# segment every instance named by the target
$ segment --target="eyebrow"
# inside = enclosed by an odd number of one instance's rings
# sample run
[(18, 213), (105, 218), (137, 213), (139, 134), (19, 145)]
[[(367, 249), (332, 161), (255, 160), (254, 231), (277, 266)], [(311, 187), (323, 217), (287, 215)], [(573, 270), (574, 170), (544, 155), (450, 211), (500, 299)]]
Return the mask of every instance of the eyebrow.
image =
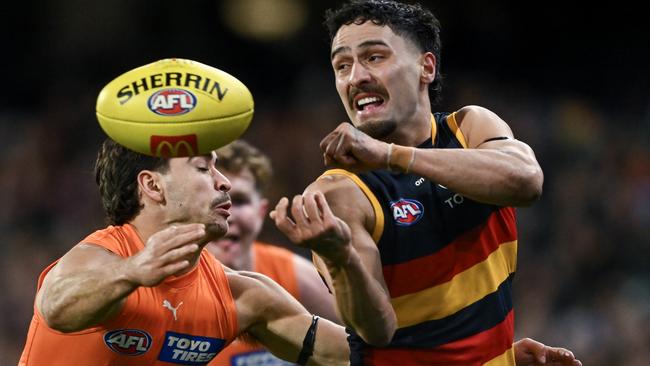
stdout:
[[(388, 44), (381, 40), (367, 40), (358, 45), (358, 48), (367, 48), (372, 46), (379, 45), (389, 47)], [(332, 59), (338, 54), (345, 51), (351, 51), (351, 48), (347, 46), (340, 46), (332, 51), (331, 54), (331, 59)]]
[(212, 161), (212, 156), (210, 155), (196, 155), (188, 157), (188, 162), (190, 162), (197, 159), (205, 161), (209, 163), (213, 162)]

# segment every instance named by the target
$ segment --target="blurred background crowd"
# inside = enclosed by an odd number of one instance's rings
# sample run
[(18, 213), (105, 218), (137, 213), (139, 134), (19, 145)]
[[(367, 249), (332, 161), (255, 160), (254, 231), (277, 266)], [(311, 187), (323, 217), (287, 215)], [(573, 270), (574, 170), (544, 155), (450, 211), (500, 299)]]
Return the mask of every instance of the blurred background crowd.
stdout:
[[(516, 334), (574, 350), (585, 365), (648, 366), (650, 358), (650, 69), (650, 40), (645, 9), (610, 5), (598, 7), (571, 5), (567, 2), (447, 1), (421, 1), (441, 19), (443, 45), (441, 69), (444, 76), (443, 101), (435, 110), (452, 111), (469, 104), (485, 105), (509, 123), (517, 138), (528, 143), (535, 151), (545, 173), (544, 195), (533, 207), (519, 209), (519, 261), (515, 282)], [(268, 196), (273, 206), (281, 196), (297, 194), (324, 169), (318, 143), (323, 136), (346, 118), (332, 82), (328, 38), (321, 24), (324, 10), (337, 5), (340, 1), (289, 0), (133, 1), (90, 2), (77, 0), (15, 2), (12, 14), (4, 10), (1, 28), (4, 33), (0, 106), (0, 365), (15, 365), (22, 349), (31, 314), (37, 277), (41, 270), (89, 233), (105, 225), (92, 170), (96, 150), (104, 137), (94, 116), (95, 98), (103, 85), (127, 70), (165, 57), (191, 58), (227, 71), (248, 85), (256, 100), (254, 121), (243, 137), (273, 158), (275, 176)], [(268, 220), (261, 238), (295, 250)]]

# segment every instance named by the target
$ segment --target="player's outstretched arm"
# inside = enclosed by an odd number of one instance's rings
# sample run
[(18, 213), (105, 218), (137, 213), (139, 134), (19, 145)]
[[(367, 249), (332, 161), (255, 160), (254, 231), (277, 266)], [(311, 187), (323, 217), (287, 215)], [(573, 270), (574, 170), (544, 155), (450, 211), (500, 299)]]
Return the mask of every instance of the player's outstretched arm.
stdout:
[(189, 224), (168, 228), (151, 236), (143, 250), (132, 257), (123, 258), (97, 245), (84, 243), (76, 246), (67, 253), (46, 276), (36, 298), (36, 305), (49, 327), (62, 332), (73, 332), (88, 328), (110, 318), (120, 310), (127, 296), (140, 286), (155, 286), (168, 277), (190, 268), (190, 258), (196, 255), (200, 249), (196, 243), (206, 235), (204, 224)]
[(524, 338), (514, 343), (515, 358), (517, 366), (535, 366), (539, 365), (558, 366), (582, 366), (581, 362), (577, 360), (572, 352), (564, 348), (546, 346), (544, 344), (529, 338)]
[(493, 112), (479, 106), (468, 106), (461, 109), (454, 115), (467, 147), (466, 149), (447, 148), (433, 149), (419, 149), (412, 146), (395, 145), (374, 139), (346, 123), (340, 125), (323, 139), (320, 146), (324, 153), (325, 165), (339, 167), (356, 172), (379, 169), (390, 169), (398, 171), (407, 171), (426, 178), (455, 192), (480, 202), (504, 206), (524, 206), (533, 204), (542, 193), (543, 174), (532, 149), (526, 144), (515, 139), (509, 126)]
[[(254, 272), (239, 272), (226, 270), (232, 293), (235, 298), (240, 332), (247, 333), (252, 336), (276, 356), (290, 362), (296, 362), (301, 358), (308, 365), (349, 365), (349, 351), (344, 328), (326, 319), (319, 319), (312, 328), (313, 318), (302, 305), (285, 290), (271, 279), (261, 274)], [(307, 342), (307, 347), (303, 348), (306, 337), (309, 341), (308, 332), (313, 335), (313, 343)], [(314, 351), (309, 351), (312, 346)]]
[(369, 222), (374, 223), (374, 212), (368, 200), (359, 188), (345, 176), (338, 175), (320, 179), (308, 187), (303, 195), (294, 197), (291, 206), (286, 198), (282, 199), (271, 214), (277, 227), (295, 244), (309, 248), (316, 254), (315, 261), (335, 295), (338, 312), (342, 321), (356, 331), (367, 343), (379, 346), (387, 345), (394, 335), (397, 321), (383, 277), (378, 249), (370, 234)]

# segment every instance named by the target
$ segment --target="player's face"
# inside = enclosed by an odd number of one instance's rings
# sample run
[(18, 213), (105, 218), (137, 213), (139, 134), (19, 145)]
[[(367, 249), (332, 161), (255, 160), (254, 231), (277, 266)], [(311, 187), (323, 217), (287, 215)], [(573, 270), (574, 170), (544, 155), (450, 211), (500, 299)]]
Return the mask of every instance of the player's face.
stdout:
[(227, 220), (230, 215), (231, 202), (228, 192), (232, 186), (225, 176), (217, 170), (215, 165), (217, 157), (213, 151), (211, 154), (192, 157), (172, 158), (169, 162), (169, 171), (162, 176), (165, 203), (167, 211), (166, 222), (216, 224), (218, 232), (225, 234), (228, 228)]
[(421, 54), (412, 42), (395, 34), (389, 26), (378, 26), (368, 21), (360, 25), (356, 24), (344, 25), (338, 31), (332, 42), (331, 51), (331, 62), (334, 70), (337, 90), (352, 123), (361, 130), (376, 138), (385, 137), (397, 128), (397, 124), (414, 117), (415, 113), (423, 99), (421, 93), (426, 90), (427, 85), (422, 85), (420, 75), (422, 69)]
[(268, 205), (268, 201), (262, 197), (255, 185), (255, 178), (248, 168), (238, 173), (223, 172), (233, 185), (230, 193), (232, 202), (231, 215), (228, 220), (229, 226), (226, 236), (219, 240), (210, 243), (207, 248), (224, 264), (235, 269), (241, 269), (242, 255), (248, 255), (253, 241), (257, 238), (262, 228)]

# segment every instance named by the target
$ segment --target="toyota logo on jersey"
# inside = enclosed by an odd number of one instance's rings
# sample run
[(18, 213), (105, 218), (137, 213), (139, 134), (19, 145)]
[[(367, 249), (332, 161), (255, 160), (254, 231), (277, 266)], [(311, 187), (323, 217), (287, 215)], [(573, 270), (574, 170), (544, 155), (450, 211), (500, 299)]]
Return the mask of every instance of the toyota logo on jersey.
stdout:
[(106, 333), (104, 336), (104, 342), (109, 348), (115, 352), (123, 355), (134, 356), (140, 355), (148, 351), (152, 343), (152, 339), (150, 335), (144, 331), (136, 329), (118, 329)]
[(401, 198), (396, 201), (391, 203), (391, 208), (393, 215), (394, 220), (397, 225), (408, 226), (413, 224), (420, 220), (423, 215), (424, 207), (419, 201), (411, 199), (405, 199)]
[(197, 99), (195, 95), (188, 91), (183, 89), (163, 89), (150, 96), (148, 100), (148, 106), (151, 111), (159, 115), (172, 116), (179, 115), (187, 113), (196, 107)]

